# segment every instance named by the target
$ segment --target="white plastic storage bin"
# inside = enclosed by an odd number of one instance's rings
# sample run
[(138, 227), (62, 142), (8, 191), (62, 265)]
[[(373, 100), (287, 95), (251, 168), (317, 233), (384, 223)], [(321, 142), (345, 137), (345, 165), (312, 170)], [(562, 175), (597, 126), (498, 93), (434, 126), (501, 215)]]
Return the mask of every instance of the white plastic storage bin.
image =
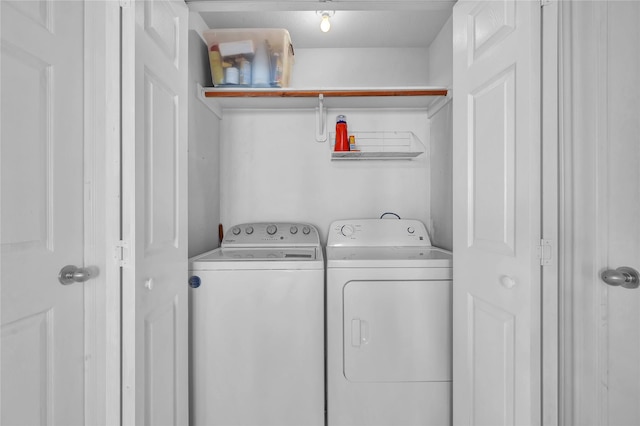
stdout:
[(267, 87), (288, 88), (294, 60), (294, 52), (289, 33), (286, 29), (211, 29), (203, 32), (203, 36), (207, 43), (213, 83), (215, 87)]

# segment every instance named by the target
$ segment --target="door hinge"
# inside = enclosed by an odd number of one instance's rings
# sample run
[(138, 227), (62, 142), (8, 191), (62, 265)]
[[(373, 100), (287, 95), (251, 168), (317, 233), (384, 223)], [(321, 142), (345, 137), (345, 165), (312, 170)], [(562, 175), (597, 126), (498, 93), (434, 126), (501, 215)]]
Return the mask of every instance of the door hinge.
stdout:
[(131, 0), (119, 0), (120, 6), (122, 8), (129, 8), (131, 5)]
[(129, 267), (129, 258), (130, 254), (129, 245), (128, 241), (120, 240), (115, 244), (114, 251), (114, 257), (116, 264), (120, 267)]
[(540, 261), (540, 265), (544, 266), (552, 264), (552, 241), (548, 239), (541, 239), (537, 248), (537, 257)]

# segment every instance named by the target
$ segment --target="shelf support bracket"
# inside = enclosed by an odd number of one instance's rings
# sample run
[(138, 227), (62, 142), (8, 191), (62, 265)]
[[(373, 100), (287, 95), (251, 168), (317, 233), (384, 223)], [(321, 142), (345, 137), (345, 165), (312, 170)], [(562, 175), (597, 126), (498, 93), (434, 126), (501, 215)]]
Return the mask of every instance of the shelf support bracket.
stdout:
[(206, 98), (204, 94), (205, 90), (201, 84), (196, 83), (196, 97), (214, 114), (219, 118), (217, 119), (222, 119), (223, 114), (222, 109), (218, 103), (212, 100)]
[(328, 138), (326, 122), (326, 110), (323, 102), (324, 98), (323, 94), (318, 94), (318, 107), (316, 110), (316, 142), (326, 142)]
[(450, 102), (451, 102), (453, 98), (453, 94), (452, 89), (448, 89), (446, 97), (442, 97), (428, 107), (427, 111), (427, 115), (429, 119), (436, 115), (440, 110)]

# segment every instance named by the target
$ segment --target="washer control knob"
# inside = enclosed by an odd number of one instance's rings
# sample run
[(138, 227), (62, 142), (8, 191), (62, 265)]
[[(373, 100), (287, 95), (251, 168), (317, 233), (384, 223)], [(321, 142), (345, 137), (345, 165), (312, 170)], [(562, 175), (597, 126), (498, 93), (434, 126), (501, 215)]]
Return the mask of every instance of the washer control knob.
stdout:
[(303, 229), (303, 233), (304, 235), (308, 235), (311, 231), (311, 228), (308, 226), (304, 226)]
[(266, 229), (267, 233), (270, 235), (274, 235), (277, 231), (277, 226), (275, 225), (269, 225)]
[(354, 232), (354, 229), (352, 225), (344, 225), (343, 227), (342, 225), (341, 231), (342, 235), (347, 237), (351, 236)]
[(415, 231), (416, 230), (412, 227), (408, 227), (407, 230), (409, 234), (413, 234)]
[(239, 235), (241, 233), (241, 229), (237, 227), (235, 227), (232, 229), (232, 233), (235, 235)]
[(251, 226), (248, 226), (245, 230), (246, 234), (250, 235), (253, 234), (254, 230), (255, 229)]
[(297, 226), (291, 226), (290, 229), (290, 233), (293, 235), (297, 234), (298, 230)]

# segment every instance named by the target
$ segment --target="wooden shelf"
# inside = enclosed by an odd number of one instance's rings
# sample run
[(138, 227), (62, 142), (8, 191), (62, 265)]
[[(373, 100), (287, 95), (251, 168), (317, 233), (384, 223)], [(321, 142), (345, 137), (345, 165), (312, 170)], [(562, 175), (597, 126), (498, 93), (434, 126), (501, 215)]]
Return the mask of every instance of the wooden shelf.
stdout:
[(325, 108), (427, 108), (437, 100), (447, 97), (448, 89), (439, 87), (409, 87), (405, 88), (318, 88), (306, 89), (210, 88), (202, 88), (203, 98), (208, 102), (212, 102), (221, 108), (239, 109), (248, 108), (316, 108), (320, 98)]
[(437, 96), (446, 96), (448, 91), (441, 88), (423, 88), (371, 89), (315, 89), (311, 90), (295, 89), (261, 89), (249, 88), (245, 89), (217, 88), (206, 88), (204, 95), (208, 98), (254, 97), (299, 98), (297, 97), (307, 98), (311, 97), (316, 98), (322, 95), (326, 98), (333, 97), (389, 97), (393, 96), (410, 97)]

